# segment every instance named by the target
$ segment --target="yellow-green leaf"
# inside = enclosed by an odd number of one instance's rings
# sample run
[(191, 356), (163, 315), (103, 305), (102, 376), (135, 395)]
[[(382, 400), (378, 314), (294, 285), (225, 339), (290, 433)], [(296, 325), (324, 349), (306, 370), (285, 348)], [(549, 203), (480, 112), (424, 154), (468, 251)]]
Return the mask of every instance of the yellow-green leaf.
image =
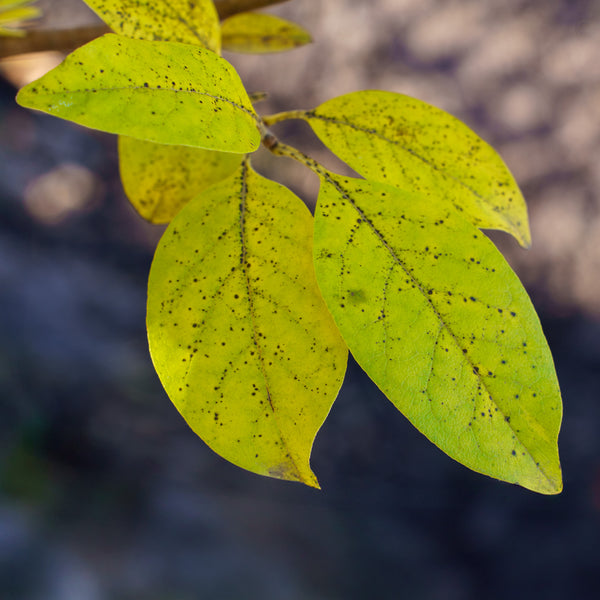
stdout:
[(246, 12), (235, 15), (222, 22), (222, 39), (223, 49), (228, 51), (250, 53), (268, 53), (289, 50), (309, 43), (313, 40), (308, 32), (296, 24), (275, 16), (261, 13)]
[(397, 408), (424, 434), (450, 456), (474, 470), (546, 494), (558, 493), (562, 488), (557, 442), (561, 419), (562, 405), (552, 358), (536, 314), (521, 283), (496, 248), (481, 232), (451, 208), (442, 213), (424, 196), (379, 183), (324, 174), (315, 216), (314, 256), (318, 285), (353, 356)]
[(238, 75), (229, 63), (212, 52), (202, 48), (173, 42), (149, 42), (108, 34), (97, 39), (73, 52), (57, 67), (19, 92), (16, 100), (23, 106), (36, 109), (93, 128), (165, 144), (185, 145), (229, 152), (242, 153), (254, 151), (258, 146), (261, 138), (252, 106)]
[(84, 0), (114, 32), (131, 38), (155, 41), (167, 41), (178, 42), (201, 46), (218, 53), (220, 52), (220, 27), (218, 15), (212, 0), (120, 0)]
[(390, 184), (402, 189), (417, 191), (427, 196), (429, 202), (443, 209), (446, 202), (451, 201), (462, 214), (478, 227), (503, 230), (511, 234), (524, 246), (529, 246), (531, 241), (525, 202), (515, 180), (496, 151), (459, 120), (439, 109), (416, 99), (395, 93), (379, 91), (360, 91), (332, 99), (304, 115), (319, 138), (337, 155), (360, 174), (368, 179)]
[(183, 146), (171, 146), (120, 136), (119, 141), (119, 157), (121, 178), (126, 193), (130, 201), (142, 217), (154, 223), (168, 223), (183, 206), (200, 192), (231, 175), (240, 165), (244, 155), (211, 151)]
[(39, 9), (32, 7), (22, 7), (6, 10), (0, 10), (0, 25), (6, 25), (14, 22), (15, 23), (34, 18), (40, 15)]
[(348, 353), (317, 288), (312, 261), (312, 217), (302, 201), (284, 187), (257, 174), (244, 162), (240, 170), (187, 204), (172, 221), (159, 244), (150, 273), (147, 322), (152, 360), (166, 391), (189, 425), (210, 447), (232, 463), (257, 473), (319, 486), (308, 462), (314, 437), (326, 417), (342, 383)]
[(11, 36), (15, 36), (19, 37), (25, 35), (25, 31), (20, 28), (24, 21), (34, 19), (40, 16), (41, 12), (38, 8), (28, 5), (32, 3), (32, 0), (2, 0), (0, 3), (0, 35)]

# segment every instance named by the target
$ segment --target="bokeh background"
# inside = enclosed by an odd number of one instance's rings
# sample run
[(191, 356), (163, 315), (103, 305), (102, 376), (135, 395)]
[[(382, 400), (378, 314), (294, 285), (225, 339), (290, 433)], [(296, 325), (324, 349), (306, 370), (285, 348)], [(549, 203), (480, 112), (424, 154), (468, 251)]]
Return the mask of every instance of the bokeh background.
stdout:
[[(560, 444), (566, 490), (557, 497), (545, 497), (471, 473), (444, 455), (413, 429), (351, 361), (343, 389), (315, 443), (313, 465), (322, 485), (321, 492), (248, 474), (217, 457), (189, 430), (167, 398), (151, 366), (145, 339), (145, 282), (160, 229), (144, 223), (128, 205), (119, 182), (115, 138), (19, 108), (14, 102), (15, 88), (59, 62), (61, 54), (40, 54), (3, 61), (0, 85), (0, 597), (4, 600), (329, 600), (597, 599), (600, 595), (600, 2), (593, 0), (293, 0), (270, 10), (307, 26), (316, 40), (310, 47), (267, 57), (228, 55), (251, 91), (269, 91), (269, 99), (258, 107), (264, 112), (313, 107), (329, 98), (358, 89), (384, 89), (417, 96), (460, 117), (499, 150), (515, 174), (528, 200), (534, 244), (527, 252), (502, 233), (493, 236), (519, 274), (538, 309), (555, 358), (564, 398), (564, 418)], [(289, 185), (312, 205), (317, 182), (290, 162), (259, 151), (257, 168)], [(54, 28), (90, 22), (90, 12), (77, 0), (40, 1)], [(278, 126), (277, 134), (335, 168), (340, 168), (300, 122)]]

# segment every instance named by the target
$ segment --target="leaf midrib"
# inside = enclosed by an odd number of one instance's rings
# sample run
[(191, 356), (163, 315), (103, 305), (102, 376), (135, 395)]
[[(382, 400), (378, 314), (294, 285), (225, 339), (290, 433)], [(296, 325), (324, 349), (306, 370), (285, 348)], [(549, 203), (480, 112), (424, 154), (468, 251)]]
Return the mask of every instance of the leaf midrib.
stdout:
[(279, 421), (277, 413), (273, 404), (270, 388), (269, 379), (261, 346), (260, 347), (258, 332), (256, 324), (256, 316), (254, 310), (254, 294), (250, 280), (247, 264), (246, 229), (246, 205), (248, 193), (247, 181), (249, 168), (248, 161), (244, 160), (241, 167), (241, 177), (239, 213), (239, 228), (241, 248), (240, 257), (240, 264), (245, 280), (254, 347), (256, 348), (260, 370), (263, 376), (267, 398), (280, 438), (284, 445), (288, 457), (295, 471), (294, 474), (299, 481), (303, 481), (303, 477), (290, 448), (288, 441), (279, 425)]
[(100, 92), (116, 92), (138, 90), (144, 91), (145, 90), (158, 93), (169, 92), (177, 94), (185, 93), (194, 95), (205, 96), (231, 105), (239, 109), (249, 115), (254, 121), (258, 121), (255, 113), (247, 108), (227, 98), (210, 94), (207, 92), (194, 91), (182, 89), (167, 88), (138, 85), (137, 86), (115, 87), (94, 88), (53, 91), (45, 93), (36, 92), (36, 96), (39, 98), (75, 94), (86, 94)]

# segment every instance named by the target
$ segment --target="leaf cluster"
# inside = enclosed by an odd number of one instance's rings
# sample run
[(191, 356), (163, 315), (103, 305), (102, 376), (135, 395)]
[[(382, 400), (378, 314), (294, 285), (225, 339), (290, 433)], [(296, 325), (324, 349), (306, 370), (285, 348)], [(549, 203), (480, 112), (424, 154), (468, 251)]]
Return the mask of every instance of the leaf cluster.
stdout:
[[(439, 448), (471, 469), (545, 494), (562, 490), (557, 444), (562, 408), (553, 361), (535, 311), (517, 276), (481, 229), (503, 229), (525, 247), (531, 244), (525, 201), (500, 155), (468, 127), (450, 115), (417, 99), (382, 91), (353, 92), (313, 108), (260, 116), (233, 66), (220, 56), (221, 49), (259, 53), (290, 49), (311, 41), (308, 33), (293, 23), (262, 13), (242, 13), (220, 23), (212, 0), (85, 0), (114, 31), (76, 50), (57, 68), (19, 92), (20, 104), (119, 136), (120, 169), (125, 191), (140, 215), (154, 223), (169, 223), (156, 251), (149, 278), (147, 324), (151, 358), (168, 395), (194, 431), (215, 451), (246, 470), (319, 487), (310, 465), (312, 443), (342, 385), (348, 351), (399, 410)], [(293, 192), (255, 172), (250, 158), (261, 142), (277, 155), (294, 158), (318, 175), (321, 184), (314, 217)], [(343, 178), (276, 138), (269, 128), (286, 119), (304, 119), (325, 145), (360, 176)]]

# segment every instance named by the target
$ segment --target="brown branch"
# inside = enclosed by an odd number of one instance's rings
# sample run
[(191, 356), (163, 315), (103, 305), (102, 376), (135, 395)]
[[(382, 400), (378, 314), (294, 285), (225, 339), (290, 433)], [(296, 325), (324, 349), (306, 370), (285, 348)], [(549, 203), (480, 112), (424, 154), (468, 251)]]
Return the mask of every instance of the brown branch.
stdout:
[[(68, 51), (78, 47), (111, 30), (101, 22), (96, 25), (59, 30), (51, 29), (30, 30), (24, 37), (10, 38), (6, 37), (0, 38), (0, 59), (15, 55), (43, 51)], [(238, 13), (257, 9), (287, 1), (288, 0), (214, 0), (220, 18), (224, 19)]]
[(60, 30), (31, 30), (24, 37), (14, 38), (0, 38), (0, 59), (16, 55), (44, 51), (68, 51), (80, 46), (111, 30), (105, 24), (99, 24), (95, 26), (82, 27)]
[(215, 0), (215, 5), (217, 9), (219, 16), (222, 20), (235, 14), (257, 9), (287, 1), (288, 0)]

